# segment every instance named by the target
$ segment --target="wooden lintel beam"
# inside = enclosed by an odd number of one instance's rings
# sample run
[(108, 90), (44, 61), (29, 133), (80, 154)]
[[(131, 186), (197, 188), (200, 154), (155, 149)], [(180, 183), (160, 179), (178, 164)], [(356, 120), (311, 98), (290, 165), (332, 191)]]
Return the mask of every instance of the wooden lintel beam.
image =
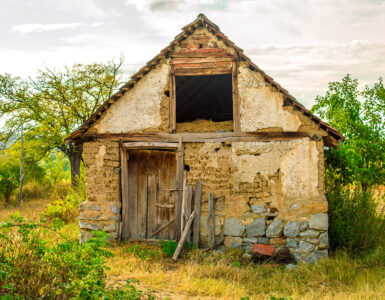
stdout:
[(310, 134), (306, 132), (260, 132), (258, 133), (226, 132), (224, 133), (179, 133), (173, 134), (169, 133), (147, 134), (89, 134), (84, 135), (82, 141), (118, 141), (122, 140), (125, 144), (129, 142), (135, 142), (150, 143), (148, 144), (137, 144), (137, 146), (150, 146), (151, 144), (157, 147), (155, 143), (168, 143), (166, 144), (158, 144), (174, 148), (175, 145), (171, 143), (177, 143), (182, 136), (184, 142), (246, 142), (259, 141), (282, 140), (287, 140), (306, 137), (310, 137)]

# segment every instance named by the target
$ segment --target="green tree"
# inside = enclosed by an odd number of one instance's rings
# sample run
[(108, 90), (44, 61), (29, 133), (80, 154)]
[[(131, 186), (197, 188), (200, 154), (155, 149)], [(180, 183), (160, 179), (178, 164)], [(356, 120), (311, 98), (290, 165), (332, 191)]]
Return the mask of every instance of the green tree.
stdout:
[(329, 89), (324, 96), (317, 96), (316, 103), (312, 108), (312, 112), (317, 114), (322, 118), (327, 119), (331, 126), (335, 127), (345, 136), (346, 140), (339, 145), (339, 149), (329, 149), (325, 150), (327, 179), (343, 185), (352, 183), (361, 186), (363, 191), (375, 185), (383, 183), (385, 179), (385, 170), (384, 166), (385, 156), (385, 91), (382, 78), (372, 87), (367, 86), (362, 90), (359, 89), (358, 80), (347, 75), (339, 82), (333, 82), (329, 83)]
[(6, 202), (8, 205), (10, 201), (10, 197), (12, 193), (19, 184), (19, 179), (20, 165), (18, 160), (4, 156), (0, 156), (0, 195), (4, 197)]
[(82, 146), (71, 143), (64, 143), (64, 138), (84, 123), (101, 104), (109, 98), (120, 84), (120, 72), (123, 61), (122, 57), (118, 62), (97, 63), (88, 65), (77, 64), (70, 68), (66, 67), (63, 71), (48, 69), (38, 70), (36, 78), (21, 79), (8, 74), (0, 75), (0, 115), (6, 122), (0, 134), (3, 144), (11, 144), (16, 140), (15, 136), (23, 118), (25, 129), (25, 161), (39, 161), (54, 149), (60, 150), (69, 159), (71, 168), (71, 180), (74, 185), (79, 174), (82, 157)]

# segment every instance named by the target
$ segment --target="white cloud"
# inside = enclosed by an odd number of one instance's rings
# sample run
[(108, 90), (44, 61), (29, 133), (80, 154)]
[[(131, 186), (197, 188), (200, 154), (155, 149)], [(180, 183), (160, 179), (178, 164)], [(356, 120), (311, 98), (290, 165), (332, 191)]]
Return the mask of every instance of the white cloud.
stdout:
[(76, 22), (74, 23), (61, 23), (45, 24), (35, 23), (16, 25), (12, 27), (12, 32), (25, 33), (38, 32), (53, 31), (67, 29), (74, 29), (82, 27), (88, 27), (88, 28), (101, 26), (105, 23), (101, 22), (95, 22), (91, 24), (87, 24)]

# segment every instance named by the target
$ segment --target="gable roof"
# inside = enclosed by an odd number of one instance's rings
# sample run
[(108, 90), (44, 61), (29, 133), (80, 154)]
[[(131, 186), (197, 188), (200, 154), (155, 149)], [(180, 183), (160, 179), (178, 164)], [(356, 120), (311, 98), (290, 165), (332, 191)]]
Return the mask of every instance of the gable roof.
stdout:
[(344, 137), (335, 129), (314, 115), (300, 103), (282, 87), (249, 59), (244, 53), (242, 49), (237, 46), (226, 36), (222, 33), (217, 25), (212, 22), (203, 14), (199, 14), (195, 20), (182, 28), (182, 32), (175, 37), (174, 40), (157, 55), (149, 61), (137, 72), (133, 75), (129, 81), (120, 88), (120, 90), (113, 95), (107, 100), (85, 121), (81, 127), (66, 138), (65, 141), (71, 141), (83, 135), (93, 123), (99, 119), (104, 112), (126, 92), (130, 89), (145, 75), (158, 64), (161, 59), (165, 57), (173, 51), (174, 47), (188, 36), (192, 34), (195, 29), (199, 27), (204, 26), (219, 39), (223, 41), (225, 45), (234, 49), (240, 61), (244, 61), (251, 69), (257, 71), (263, 76), (264, 80), (274, 87), (284, 95), (285, 103), (293, 106), (297, 110), (301, 111), (306, 116), (310, 118), (338, 142), (343, 141)]

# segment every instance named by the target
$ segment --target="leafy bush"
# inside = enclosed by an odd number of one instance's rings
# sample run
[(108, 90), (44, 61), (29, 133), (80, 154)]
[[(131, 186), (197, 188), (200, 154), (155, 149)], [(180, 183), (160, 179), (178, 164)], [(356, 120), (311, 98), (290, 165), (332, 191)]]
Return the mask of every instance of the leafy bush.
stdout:
[(5, 198), (6, 203), (10, 203), (10, 197), (12, 193), (16, 188), (19, 184), (20, 168), (19, 162), (15, 159), (10, 158), (6, 157), (0, 157), (0, 196)]
[(23, 299), (67, 299), (71, 298), (84, 299), (142, 299), (146, 294), (138, 290), (128, 282), (124, 286), (112, 287), (106, 287), (106, 272), (107, 268), (105, 258), (113, 256), (106, 248), (105, 240), (107, 236), (104, 232), (93, 232), (94, 237), (82, 245), (76, 240), (67, 240), (64, 236), (48, 241), (42, 237), (51, 233), (58, 234), (57, 225), (61, 222), (55, 222), (56, 226), (48, 226), (44, 222), (36, 223), (29, 222), (19, 217), (14, 217), (7, 221), (0, 224), (0, 295)]
[(86, 200), (86, 196), (84, 183), (80, 184), (77, 190), (72, 190), (68, 193), (64, 199), (60, 199), (55, 200), (47, 206), (42, 216), (49, 219), (61, 218), (60, 219), (67, 223), (74, 220), (78, 215), (78, 208), (80, 203)]
[(334, 188), (327, 192), (327, 196), (329, 203), (329, 215), (330, 223), (329, 230), (330, 244), (332, 248), (344, 248), (355, 254), (361, 254), (370, 252), (377, 247), (385, 245), (384, 239), (385, 225), (385, 217), (377, 213), (376, 204), (370, 192), (364, 192), (359, 189), (350, 190), (347, 188), (339, 188), (334, 185)]
[(162, 250), (165, 255), (169, 257), (172, 257), (175, 252), (175, 251), (177, 247), (177, 243), (174, 241), (168, 240), (166, 241), (160, 240), (160, 243), (159, 241)]

